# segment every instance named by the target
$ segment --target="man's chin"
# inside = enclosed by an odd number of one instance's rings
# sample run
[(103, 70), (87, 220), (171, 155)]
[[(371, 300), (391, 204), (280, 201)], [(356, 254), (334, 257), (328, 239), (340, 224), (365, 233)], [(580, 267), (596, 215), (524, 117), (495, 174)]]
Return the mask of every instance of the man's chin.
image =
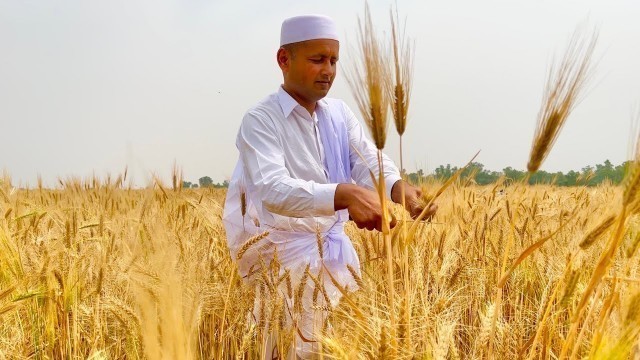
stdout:
[(329, 92), (330, 89), (322, 89), (317, 91), (316, 90), (316, 94), (318, 98), (318, 100), (319, 100), (327, 96)]

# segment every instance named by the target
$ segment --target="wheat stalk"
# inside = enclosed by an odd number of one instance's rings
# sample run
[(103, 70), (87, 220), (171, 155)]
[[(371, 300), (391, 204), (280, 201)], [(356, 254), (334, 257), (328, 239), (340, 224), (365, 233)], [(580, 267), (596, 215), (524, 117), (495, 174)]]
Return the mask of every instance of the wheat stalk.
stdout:
[(589, 247), (609, 229), (615, 222), (616, 216), (612, 214), (608, 216), (596, 227), (587, 233), (583, 239), (579, 244), (582, 249), (586, 249)]
[(365, 13), (364, 20), (358, 19), (358, 39), (360, 63), (354, 63), (346, 77), (364, 121), (371, 133), (374, 142), (378, 150), (383, 149), (386, 141), (388, 112), (390, 101), (388, 92), (390, 77), (386, 59), (381, 50), (381, 46), (374, 29), (368, 4), (365, 2)]
[(537, 124), (527, 166), (529, 173), (536, 172), (546, 158), (558, 137), (561, 130), (572, 111), (580, 101), (593, 71), (592, 58), (599, 32), (593, 31), (590, 36), (584, 36), (580, 30), (576, 30), (560, 63), (550, 67), (544, 92), (542, 104), (538, 116)]
[(264, 232), (256, 235), (248, 239), (240, 248), (236, 256), (236, 260), (240, 260), (243, 256), (249, 249), (250, 248), (261, 240), (265, 238), (269, 235), (269, 230)]
[(624, 186), (623, 197), (623, 206), (629, 208), (632, 213), (638, 213), (640, 209), (640, 197), (638, 196), (640, 187), (640, 108), (635, 121), (638, 128), (635, 133), (635, 138), (632, 139), (632, 143), (633, 154), (628, 165), (627, 173), (623, 182)]
[(398, 30), (397, 9), (395, 18), (392, 10), (390, 14), (392, 33), (392, 46), (395, 81), (388, 81), (392, 108), (392, 112), (397, 132), (401, 138), (406, 129), (408, 111), (409, 107), (412, 84), (413, 62), (413, 50), (404, 35), (401, 35)]

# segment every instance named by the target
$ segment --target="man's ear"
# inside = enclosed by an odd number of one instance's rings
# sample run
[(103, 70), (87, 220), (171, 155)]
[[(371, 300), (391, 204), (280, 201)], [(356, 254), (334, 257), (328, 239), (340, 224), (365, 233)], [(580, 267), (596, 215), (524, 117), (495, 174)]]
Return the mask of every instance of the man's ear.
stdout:
[(280, 48), (277, 53), (277, 60), (278, 64), (282, 71), (288, 71), (290, 64), (291, 59), (291, 55), (290, 52), (283, 48)]

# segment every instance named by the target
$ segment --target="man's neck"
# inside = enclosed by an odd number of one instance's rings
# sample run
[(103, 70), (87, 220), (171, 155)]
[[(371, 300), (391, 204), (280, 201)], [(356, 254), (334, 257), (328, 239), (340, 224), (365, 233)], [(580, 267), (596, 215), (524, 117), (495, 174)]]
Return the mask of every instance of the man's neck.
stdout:
[(317, 104), (317, 100), (311, 103), (307, 101), (305, 101), (302, 97), (298, 96), (295, 92), (288, 88), (286, 84), (282, 85), (283, 90), (289, 94), (296, 102), (307, 110), (312, 117)]

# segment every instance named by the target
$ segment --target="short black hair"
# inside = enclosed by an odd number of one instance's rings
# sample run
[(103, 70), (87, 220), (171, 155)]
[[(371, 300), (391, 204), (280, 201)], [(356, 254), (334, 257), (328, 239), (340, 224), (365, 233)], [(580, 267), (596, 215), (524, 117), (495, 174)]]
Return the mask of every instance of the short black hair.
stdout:
[(280, 47), (284, 49), (287, 51), (291, 54), (291, 58), (295, 58), (295, 54), (296, 50), (298, 47), (298, 43), (291, 43), (283, 45)]

